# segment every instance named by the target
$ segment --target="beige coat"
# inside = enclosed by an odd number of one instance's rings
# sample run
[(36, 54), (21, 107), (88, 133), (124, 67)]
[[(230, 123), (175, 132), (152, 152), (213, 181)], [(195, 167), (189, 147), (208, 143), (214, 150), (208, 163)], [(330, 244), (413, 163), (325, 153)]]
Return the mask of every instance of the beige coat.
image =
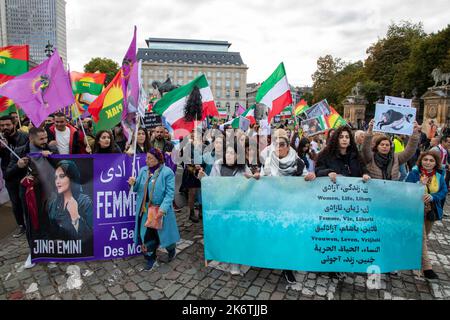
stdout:
[[(404, 151), (400, 153), (394, 154), (394, 161), (391, 173), (392, 180), (397, 181), (400, 177), (400, 173), (399, 166), (405, 163), (413, 157), (417, 149), (420, 139), (420, 132), (411, 136), (406, 147)], [(366, 133), (365, 139), (363, 145), (362, 152), (362, 156), (364, 163), (366, 163), (369, 174), (372, 179), (383, 179), (383, 175), (382, 171), (376, 164), (374, 158), (374, 154), (372, 150), (372, 144), (373, 134)]]

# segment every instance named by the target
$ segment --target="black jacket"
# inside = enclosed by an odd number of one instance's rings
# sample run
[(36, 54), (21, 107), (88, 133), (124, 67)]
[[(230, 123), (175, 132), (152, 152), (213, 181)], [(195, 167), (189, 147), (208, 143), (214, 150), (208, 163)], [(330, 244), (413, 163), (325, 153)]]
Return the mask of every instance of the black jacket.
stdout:
[[(18, 131), (17, 131), (13, 138), (8, 139), (9, 145), (9, 147), (13, 150), (19, 147), (26, 145), (29, 141), (28, 135), (22, 132)], [(10, 151), (7, 148), (3, 147), (0, 149), (1, 167), (3, 175), (5, 175), (9, 164), (11, 160), (11, 158), (13, 162), (17, 162), (15, 156), (11, 155)]]
[[(17, 162), (19, 162), (15, 159), (10, 162), (6, 170), (4, 177), (5, 181), (14, 181), (19, 183), (27, 174), (29, 168), (24, 168), (22, 169), (18, 167)], [(21, 158), (27, 157), (30, 152), (30, 141), (24, 145), (15, 149), (16, 154)], [(55, 147), (49, 147), (45, 149), (55, 154), (58, 154), (58, 149)], [(30, 162), (30, 166), (34, 174), (37, 174), (36, 169), (37, 168), (33, 168), (33, 164)]]
[(340, 154), (338, 156), (334, 155), (325, 156), (320, 154), (317, 161), (315, 170), (317, 177), (325, 177), (333, 172), (339, 175), (350, 177), (361, 177), (365, 174), (368, 174), (368, 170), (360, 157), (357, 152), (352, 152), (344, 156)]

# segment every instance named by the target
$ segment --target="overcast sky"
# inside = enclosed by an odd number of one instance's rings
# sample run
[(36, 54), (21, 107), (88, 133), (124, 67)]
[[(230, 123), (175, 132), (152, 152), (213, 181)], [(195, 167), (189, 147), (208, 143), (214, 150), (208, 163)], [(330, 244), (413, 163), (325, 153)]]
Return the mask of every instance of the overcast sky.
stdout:
[(260, 82), (265, 80), (275, 69), (280, 62), (285, 62), (289, 82), (294, 85), (312, 85), (311, 76), (316, 69), (316, 62), (319, 57), (328, 54), (350, 61), (366, 59), (366, 49), (379, 38), (384, 37), (391, 21), (409, 20), (413, 22), (423, 22), (426, 33), (436, 32), (446, 27), (450, 22), (450, 8), (448, 0), (346, 0), (342, 1), (324, 0), (157, 0), (146, 1), (130, 0), (125, 1), (113, 0), (67, 0), (68, 59), (72, 70), (82, 71), (84, 65), (93, 57), (107, 57), (121, 63), (131, 40), (134, 25), (138, 26), (138, 48), (146, 47), (145, 40), (150, 37), (179, 38), (207, 40), (224, 40), (232, 43), (230, 51), (239, 52), (248, 67), (248, 82)]

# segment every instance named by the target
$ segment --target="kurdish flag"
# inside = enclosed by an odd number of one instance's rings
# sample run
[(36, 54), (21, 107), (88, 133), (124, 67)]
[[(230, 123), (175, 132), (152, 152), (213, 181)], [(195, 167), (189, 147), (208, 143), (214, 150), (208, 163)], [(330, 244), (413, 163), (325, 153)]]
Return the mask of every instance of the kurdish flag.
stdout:
[(13, 77), (21, 75), (28, 72), (29, 66), (29, 45), (24, 45), (22, 46), (11, 46), (0, 48), (0, 75), (13, 76)]
[[(24, 45), (22, 46), (11, 46), (0, 48), (0, 85), (12, 79), (16, 76), (21, 75), (29, 71), (29, 45)], [(6, 97), (0, 97), (0, 116), (8, 115), (12, 112), (17, 112), (18, 109), (12, 100)], [(24, 115), (23, 111), (19, 109), (20, 116)]]
[(70, 75), (74, 94), (82, 94), (86, 93), (91, 94), (97, 96), (101, 94), (106, 77), (106, 74), (102, 73), (87, 73), (71, 72)]
[(218, 111), (214, 102), (214, 98), (205, 75), (202, 75), (197, 78), (188, 84), (172, 91), (164, 95), (153, 107), (153, 112), (166, 118), (167, 123), (172, 127), (175, 132), (175, 137), (185, 137), (195, 128), (196, 124), (194, 121), (185, 121), (185, 112), (184, 112), (187, 100), (195, 87), (199, 87), (202, 98), (203, 111), (201, 121), (205, 120), (207, 116), (219, 117)]
[(307, 103), (303, 98), (297, 105), (294, 110), (294, 115), (297, 116), (298, 116), (307, 110), (309, 107)]
[(121, 122), (124, 108), (124, 95), (122, 87), (122, 70), (120, 70), (108, 86), (89, 107), (88, 111), (93, 117), (95, 131), (98, 132), (102, 130), (107, 130), (111, 129)]
[(69, 77), (66, 71), (57, 50), (55, 50), (54, 54), (40, 65), (34, 69), (9, 81), (0, 87), (0, 94), (8, 97), (20, 105), (23, 110), (35, 126), (38, 127), (44, 122), (48, 115), (73, 104), (74, 98)]
[(293, 102), (289, 84), (286, 74), (284, 63), (281, 63), (272, 75), (264, 82), (260, 88), (257, 93), (256, 100), (257, 103), (261, 103), (265, 105), (269, 108), (269, 113), (268, 122), (270, 123), (273, 118), (280, 113)]

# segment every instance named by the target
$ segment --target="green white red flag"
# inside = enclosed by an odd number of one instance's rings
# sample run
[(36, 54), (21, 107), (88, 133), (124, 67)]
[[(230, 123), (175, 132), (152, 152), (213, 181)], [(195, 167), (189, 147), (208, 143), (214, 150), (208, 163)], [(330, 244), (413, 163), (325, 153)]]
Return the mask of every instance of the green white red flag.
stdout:
[(281, 63), (271, 76), (264, 82), (258, 91), (256, 98), (256, 102), (266, 105), (269, 109), (268, 123), (277, 115), (281, 113), (284, 109), (293, 103), (292, 97), (284, 65), (284, 63)]

